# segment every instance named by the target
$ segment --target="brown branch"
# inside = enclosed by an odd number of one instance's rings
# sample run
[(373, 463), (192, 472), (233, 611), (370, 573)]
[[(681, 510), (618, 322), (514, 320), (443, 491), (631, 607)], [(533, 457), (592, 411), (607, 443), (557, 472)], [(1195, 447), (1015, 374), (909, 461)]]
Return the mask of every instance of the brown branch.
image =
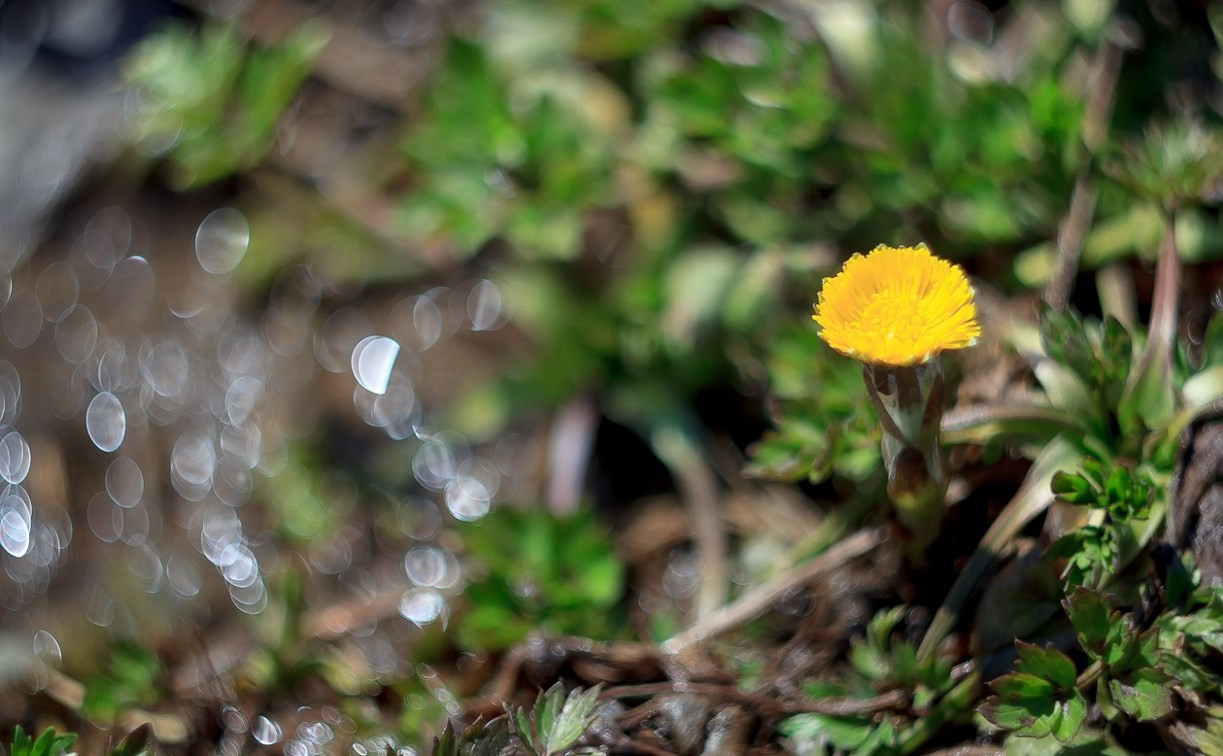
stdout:
[(866, 699), (843, 697), (820, 699), (805, 698), (795, 701), (784, 701), (758, 693), (745, 693), (734, 686), (704, 683), (660, 682), (646, 684), (618, 686), (601, 691), (600, 697), (604, 700), (676, 694), (694, 694), (722, 700), (745, 704), (756, 710), (774, 709), (783, 714), (814, 713), (838, 716), (850, 716), (868, 714), (903, 707), (909, 702), (909, 694), (903, 690), (894, 690)]

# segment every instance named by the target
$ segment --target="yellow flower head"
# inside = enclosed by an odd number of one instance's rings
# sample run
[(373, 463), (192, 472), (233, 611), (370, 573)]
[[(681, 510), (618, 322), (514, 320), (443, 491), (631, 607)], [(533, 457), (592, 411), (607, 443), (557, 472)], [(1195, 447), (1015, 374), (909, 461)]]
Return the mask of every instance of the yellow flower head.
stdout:
[(900, 366), (909, 366), (924, 362), (943, 351), (972, 346), (980, 334), (972, 288), (960, 267), (935, 256), (923, 244), (916, 247), (877, 246), (869, 255), (854, 254), (836, 276), (824, 280), (813, 317), (820, 327), (820, 336), (836, 351), (864, 362)]

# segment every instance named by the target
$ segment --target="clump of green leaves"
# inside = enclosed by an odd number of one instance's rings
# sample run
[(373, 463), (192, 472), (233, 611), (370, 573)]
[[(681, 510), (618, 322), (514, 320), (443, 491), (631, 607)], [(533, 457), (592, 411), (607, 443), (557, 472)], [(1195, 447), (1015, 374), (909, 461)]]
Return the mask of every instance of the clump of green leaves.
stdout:
[(557, 682), (545, 692), (541, 690), (532, 709), (506, 707), (506, 715), (484, 723), (481, 719), (459, 732), (449, 720), (440, 736), (434, 739), (433, 756), (507, 756), (524, 751), (532, 756), (553, 756), (564, 753), (572, 753), (571, 749), (596, 721), (601, 685), (584, 691), (578, 687), (567, 694), (561, 683)]
[[(900, 606), (879, 611), (868, 624), (864, 636), (851, 641), (848, 672), (839, 680), (807, 682), (805, 692), (816, 700), (832, 696), (871, 699), (886, 691), (903, 690), (911, 692), (910, 704), (913, 712), (928, 712), (932, 704), (951, 689), (953, 682), (950, 662), (942, 657), (920, 662), (915, 645), (898, 635), (898, 627), (907, 613), (907, 607)], [(790, 739), (801, 753), (827, 744), (839, 751), (869, 754), (893, 752), (904, 739), (906, 718), (896, 715), (879, 718), (871, 714), (844, 716), (811, 713), (792, 716), (781, 722), (780, 731)]]
[(85, 694), (81, 709), (83, 716), (100, 721), (112, 720), (127, 708), (149, 706), (159, 700), (165, 673), (162, 663), (154, 651), (134, 641), (121, 639), (112, 645), (105, 673), (92, 676), (85, 681)]
[(465, 252), (474, 252), (494, 236), (502, 235), (526, 257), (571, 258), (580, 253), (584, 211), (610, 204), (614, 198), (612, 136), (608, 123), (582, 107), (579, 82), (566, 75), (539, 71), (528, 87), (527, 79), (506, 80), (504, 71), (480, 44), (456, 38), (451, 44), (440, 72), (425, 96), (424, 119), (410, 133), (402, 146), (419, 183), (419, 190), (404, 199), (401, 216), (407, 231), (418, 238), (447, 238)]
[(801, 37), (794, 25), (767, 14), (753, 13), (734, 29), (727, 27), (712, 30), (705, 38), (705, 49), (698, 57), (659, 60), (651, 73), (650, 105), (655, 109), (649, 117), (661, 119), (687, 137), (714, 148), (745, 163), (785, 174), (795, 172), (797, 156), (817, 145), (824, 136), (835, 110), (830, 95), (830, 63), (813, 36)]
[(458, 639), (463, 647), (490, 650), (506, 648), (536, 632), (604, 638), (614, 635), (619, 627), (610, 610), (621, 599), (625, 573), (606, 531), (599, 525), (591, 511), (583, 510), (569, 516), (555, 516), (539, 506), (522, 510), (506, 507), (460, 529), (477, 578), (464, 591), (470, 606), (458, 619)]
[(1116, 318), (1109, 317), (1101, 321), (1086, 320), (1072, 309), (1061, 311), (1046, 307), (1040, 313), (1039, 327), (1043, 347), (1047, 355), (1056, 362), (1072, 371), (1097, 399), (1099, 413), (1114, 411), (1120, 404), (1122, 392), (1130, 372), (1133, 355), (1132, 337)]
[(280, 45), (272, 47), (246, 42), (232, 25), (212, 24), (197, 32), (175, 25), (147, 39), (126, 62), (125, 79), (140, 95), (139, 108), (133, 123), (137, 141), (151, 151), (167, 152), (174, 167), (174, 181), (182, 188), (196, 187), (224, 177), (236, 171), (249, 169), (262, 160), (272, 145), (279, 118), (292, 101), (327, 40), (328, 32), (313, 24), (304, 25)]
[(499, 717), (486, 723), (479, 719), (461, 731), (455, 729), (452, 720), (447, 722), (441, 734), (434, 739), (433, 756), (509, 756), (517, 752), (511, 740), (512, 721), (507, 717)]
[(540, 693), (531, 712), (522, 707), (513, 713), (513, 719), (519, 736), (532, 756), (550, 756), (566, 752), (590, 729), (597, 717), (598, 698), (601, 686), (596, 686), (588, 690), (575, 689), (566, 696), (563, 686), (558, 681), (548, 691)]
[(1122, 541), (1129, 536), (1128, 527), (1136, 520), (1146, 520), (1157, 492), (1149, 472), (1140, 469), (1134, 470), (1114, 461), (1108, 466), (1098, 458), (1090, 457), (1083, 461), (1081, 470), (1077, 472), (1058, 472), (1053, 477), (1052, 488), (1060, 501), (1089, 508), (1101, 522), (1085, 525), (1070, 532), (1053, 544), (1046, 553), (1046, 558), (1066, 558), (1068, 562), (1062, 575), (1068, 586), (1101, 587), (1105, 578), (1114, 574), (1121, 566), (1118, 561), (1122, 554)]
[(852, 641), (848, 659), (852, 670), (872, 689), (913, 689), (913, 704), (919, 708), (927, 707), (933, 699), (951, 686), (951, 668), (946, 659), (934, 659), (928, 662), (918, 661), (915, 645), (898, 635), (898, 626), (907, 614), (907, 607), (899, 606), (878, 612), (867, 625), (865, 636)]
[(1019, 656), (1015, 672), (991, 682), (995, 695), (980, 708), (981, 713), (991, 723), (1024, 736), (1038, 737), (1053, 734), (1059, 742), (1069, 743), (1082, 725), (1087, 709), (1086, 698), (1076, 689), (1077, 671), (1074, 661), (1053, 646), (1044, 647), (1017, 641), (1016, 646)]
[(827, 138), (836, 110), (832, 94), (829, 58), (812, 34), (804, 34), (799, 26), (761, 12), (745, 12), (736, 27), (714, 27), (703, 33), (701, 50), (694, 54), (663, 48), (644, 60), (641, 80), (648, 109), (638, 135), (640, 158), (650, 166), (678, 174), (692, 190), (708, 194), (711, 212), (743, 239), (762, 244), (801, 238), (804, 215), (797, 205), (817, 147)]
[(58, 734), (54, 727), (49, 727), (42, 732), (37, 739), (33, 739), (18, 724), (15, 728), (10, 752), (12, 756), (64, 756), (70, 753), (76, 744), (78, 737), (75, 733)]
[(1075, 630), (1077, 642), (1091, 664), (1081, 672), (1067, 655), (1052, 647), (1042, 648), (1017, 641), (1019, 660), (1017, 670), (990, 683), (996, 693), (978, 710), (990, 723), (1024, 737), (1051, 737), (1063, 744), (1079, 743), (1089, 706), (1086, 694), (1094, 692), (1094, 701), (1106, 722), (1124, 718), (1144, 722), (1160, 719), (1173, 711), (1173, 677), (1162, 670), (1158, 629), (1137, 630), (1128, 618), (1112, 608), (1104, 594), (1078, 587), (1062, 604)]
[(1168, 123), (1149, 127), (1141, 138), (1129, 140), (1117, 150), (1117, 156), (1108, 166), (1109, 172), (1123, 184), (1145, 199), (1152, 200), (1165, 207), (1176, 207), (1213, 201), (1217, 203), (1222, 185), (1219, 178), (1223, 173), (1223, 134), (1218, 127), (1194, 120), (1178, 120)]
[[(1051, 646), (1043, 648), (1017, 641), (1019, 656), (1015, 671), (990, 683), (995, 694), (978, 709), (988, 722), (1021, 737), (1040, 738), (1066, 745), (1116, 745), (1114, 729), (1122, 732), (1132, 724), (1162, 720), (1175, 713), (1178, 720), (1195, 724), (1172, 729), (1188, 750), (1214, 753), (1223, 731), (1217, 712), (1223, 680), (1218, 662), (1223, 661), (1223, 591), (1194, 585), (1192, 568), (1185, 556), (1174, 560), (1165, 578), (1164, 609), (1145, 623), (1137, 612), (1125, 613), (1115, 609), (1107, 594), (1078, 587), (1061, 604), (1075, 632), (1078, 653), (1068, 654)], [(1075, 662), (1074, 657), (1084, 659), (1086, 667)]]

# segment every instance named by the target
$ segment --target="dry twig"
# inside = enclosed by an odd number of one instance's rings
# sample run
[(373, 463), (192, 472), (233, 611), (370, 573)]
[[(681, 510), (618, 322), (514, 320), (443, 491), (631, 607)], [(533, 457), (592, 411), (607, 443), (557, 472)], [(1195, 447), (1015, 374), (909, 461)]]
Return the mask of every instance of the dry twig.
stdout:
[(786, 593), (811, 581), (850, 560), (861, 556), (883, 542), (886, 531), (882, 527), (860, 532), (841, 541), (813, 559), (785, 571), (707, 616), (686, 630), (674, 636), (662, 645), (663, 651), (673, 655), (731, 629), (762, 614)]

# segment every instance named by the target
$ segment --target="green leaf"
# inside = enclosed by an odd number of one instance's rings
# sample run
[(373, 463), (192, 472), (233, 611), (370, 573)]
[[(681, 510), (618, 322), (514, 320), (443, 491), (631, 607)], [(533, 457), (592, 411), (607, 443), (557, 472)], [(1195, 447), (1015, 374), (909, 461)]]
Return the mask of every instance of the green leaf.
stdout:
[(563, 707), (546, 736), (546, 748), (548, 755), (562, 752), (578, 741), (595, 721), (599, 693), (602, 686), (596, 686), (584, 692), (579, 689), (572, 690)]
[(1052, 360), (1042, 360), (1033, 368), (1037, 378), (1053, 406), (1063, 411), (1077, 414), (1083, 418), (1088, 428), (1096, 435), (1105, 435), (1101, 432), (1105, 426), (1101, 409), (1090, 387), (1075, 373), (1059, 363)]
[(516, 730), (520, 738), (525, 742), (529, 743), (534, 742), (533, 739), (530, 716), (525, 708), (519, 707), (513, 714), (513, 719)]
[(1070, 743), (1081, 729), (1087, 710), (1087, 705), (1082, 695), (1074, 691), (1071, 698), (1058, 704), (1057, 720), (1051, 729), (1051, 734), (1062, 743)]
[(1153, 628), (1141, 633), (1130, 630), (1120, 616), (1113, 616), (1110, 631), (1109, 644), (1103, 659), (1113, 674), (1118, 674), (1132, 670), (1154, 667), (1158, 662), (1158, 630)]
[(1048, 559), (1066, 558), (1067, 563), (1062, 575), (1068, 588), (1081, 587), (1095, 587), (1101, 585), (1106, 575), (1112, 572), (1114, 558), (1116, 554), (1115, 540), (1112, 529), (1098, 526), (1086, 525), (1068, 533), (1050, 546), (1044, 555)]
[(994, 725), (1010, 730), (1021, 731), (1029, 735), (1043, 735), (1049, 732), (1053, 716), (1057, 714), (1056, 692), (1052, 683), (1034, 675), (1022, 672), (1007, 674), (989, 683), (995, 694), (978, 709), (979, 713)]
[(858, 752), (870, 736), (875, 728), (874, 723), (865, 719), (854, 717), (839, 717), (817, 714), (799, 714), (783, 720), (779, 726), (779, 732), (787, 737), (809, 743), (813, 745), (826, 742), (841, 751)]
[(1053, 476), (1051, 484), (1052, 491), (1064, 501), (1074, 504), (1084, 504), (1096, 501), (1096, 491), (1091, 482), (1083, 474), (1060, 471)]
[(500, 716), (485, 724), (478, 720), (461, 735), (459, 746), (460, 756), (511, 756), (519, 751), (511, 740), (509, 717)]
[(1011, 703), (1030, 705), (1033, 711), (1041, 714), (1051, 712), (1054, 698), (1054, 687), (1049, 681), (1028, 673), (1011, 673), (992, 681), (990, 685), (1001, 700)]
[(433, 746), (433, 756), (459, 756), (458, 745), (458, 737), (455, 731), (453, 720), (447, 719), (442, 731), (439, 736), (435, 736)]
[(1123, 711), (1141, 721), (1149, 721), (1158, 719), (1170, 713), (1173, 709), (1171, 684), (1173, 680), (1170, 676), (1153, 669), (1141, 669), (1133, 672), (1123, 680), (1109, 679), (1109, 689), (1114, 704)]
[(14, 728), (11, 756), (63, 756), (71, 752), (76, 744), (78, 735), (72, 733), (60, 734), (52, 726), (46, 729), (34, 740), (18, 725)]
[(1020, 657), (1017, 667), (1020, 671), (1044, 679), (1065, 690), (1073, 690), (1077, 675), (1075, 666), (1069, 657), (1051, 645), (1043, 648), (1036, 645), (1017, 640), (1015, 644)]
[(1115, 617), (1106, 598), (1100, 593), (1082, 588), (1076, 588), (1070, 596), (1063, 600), (1063, 606), (1075, 629), (1081, 644), (1094, 658), (1099, 658), (1103, 651), (1112, 631)]
[(434, 738), (433, 756), (511, 756), (519, 751), (511, 741), (510, 722), (508, 717), (502, 716), (485, 723), (483, 719), (479, 718), (461, 732), (456, 731), (453, 721), (448, 719), (440, 736)]
[(155, 746), (151, 724), (145, 723), (131, 732), (111, 751), (110, 756), (147, 756), (152, 753)]
[(1076, 312), (1070, 309), (1058, 310), (1045, 306), (1039, 314), (1039, 328), (1043, 347), (1046, 354), (1072, 370), (1086, 383), (1091, 384), (1096, 360), (1083, 322)]
[(1203, 693), (1208, 693), (1223, 689), (1223, 678), (1206, 667), (1184, 650), (1174, 653), (1163, 653), (1159, 659), (1158, 668), (1177, 679), (1180, 685), (1186, 689)]

